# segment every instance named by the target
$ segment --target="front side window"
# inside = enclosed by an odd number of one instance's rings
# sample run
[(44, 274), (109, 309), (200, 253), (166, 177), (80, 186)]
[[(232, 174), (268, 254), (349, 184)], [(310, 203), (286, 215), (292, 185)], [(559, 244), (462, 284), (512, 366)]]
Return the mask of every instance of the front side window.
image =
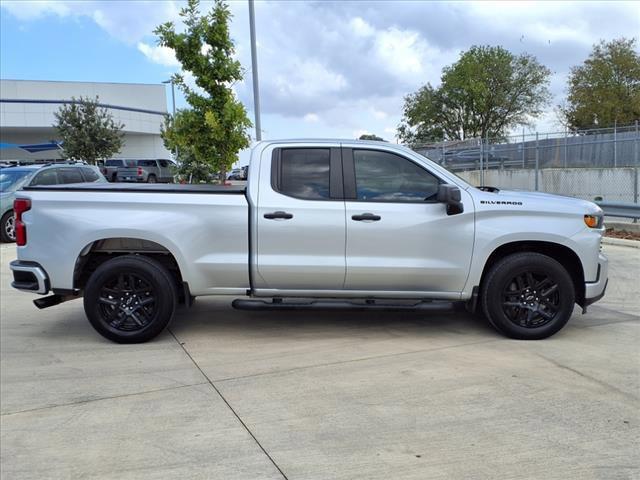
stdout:
[(30, 185), (32, 186), (45, 185), (57, 185), (57, 174), (55, 169), (48, 169), (38, 173), (34, 178)]
[(278, 191), (286, 195), (304, 199), (315, 200), (330, 199), (330, 148), (318, 148), (294, 149), (283, 149), (281, 153)]
[(58, 172), (58, 179), (60, 184), (83, 183), (84, 181), (81, 174), (80, 170), (76, 168), (60, 168)]
[(432, 201), (436, 199), (439, 182), (438, 178), (408, 159), (391, 153), (371, 150), (353, 150), (355, 173), (357, 200), (361, 201), (382, 202), (417, 202)]

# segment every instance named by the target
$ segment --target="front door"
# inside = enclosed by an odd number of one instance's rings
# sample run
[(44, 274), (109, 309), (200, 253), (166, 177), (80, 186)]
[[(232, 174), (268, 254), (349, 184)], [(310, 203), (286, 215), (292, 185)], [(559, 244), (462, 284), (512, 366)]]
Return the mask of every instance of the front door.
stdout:
[(462, 190), (464, 213), (447, 216), (446, 206), (436, 201), (438, 185), (445, 182), (428, 171), (425, 165), (413, 160), (390, 152), (362, 149), (344, 149), (343, 154), (345, 172), (346, 222), (347, 227), (346, 254), (347, 267), (345, 289), (375, 291), (459, 293), (464, 288), (470, 265), (474, 238), (474, 219), (473, 206), (467, 193)]
[(339, 145), (331, 147), (320, 144), (316, 147), (292, 147), (267, 149), (262, 155), (260, 170), (260, 190), (255, 214), (257, 218), (256, 247), (256, 269), (253, 281), (255, 289), (299, 290), (337, 290), (343, 288), (345, 273), (345, 207), (342, 195), (342, 173)]

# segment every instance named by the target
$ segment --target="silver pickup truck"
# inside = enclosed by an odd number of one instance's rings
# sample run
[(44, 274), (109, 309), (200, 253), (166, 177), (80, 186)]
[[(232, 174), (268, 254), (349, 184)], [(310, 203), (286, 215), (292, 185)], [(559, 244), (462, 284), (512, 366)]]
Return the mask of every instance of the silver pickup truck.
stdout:
[(234, 295), (233, 307), (243, 309), (432, 309), (463, 301), (469, 311), (481, 313), (503, 334), (518, 339), (542, 339), (559, 331), (572, 316), (575, 302), (584, 309), (603, 296), (607, 282), (607, 259), (599, 251), (604, 228), (601, 208), (591, 202), (541, 193), (502, 191), (487, 187), (476, 188), (426, 158), (406, 148), (386, 143), (332, 140), (263, 141), (252, 150), (247, 188), (200, 185), (69, 185), (25, 188), (15, 201), (18, 259), (11, 264), (15, 288), (49, 296), (34, 300), (40, 309), (82, 296), (87, 317), (98, 332), (115, 342), (130, 343), (151, 340), (167, 326), (178, 303), (191, 304), (193, 297), (207, 295)]

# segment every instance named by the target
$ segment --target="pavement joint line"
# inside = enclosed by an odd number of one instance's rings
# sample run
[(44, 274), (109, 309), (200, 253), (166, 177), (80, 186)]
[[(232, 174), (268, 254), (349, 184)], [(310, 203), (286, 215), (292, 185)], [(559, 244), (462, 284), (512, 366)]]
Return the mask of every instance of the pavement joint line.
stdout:
[(612, 385), (608, 383), (591, 376), (571, 367), (565, 365), (553, 359), (541, 354), (537, 352), (532, 352), (537, 356), (545, 360), (558, 368), (568, 371), (594, 383), (595, 383), (609, 391), (615, 392), (630, 400), (634, 402), (638, 402), (638, 397), (630, 393), (623, 391)]
[(285, 474), (275, 461), (258, 440), (252, 432), (216, 386), (214, 383), (203, 370), (187, 350), (182, 342), (180, 342), (171, 329), (167, 329), (168, 331), (179, 345), (187, 356), (204, 377), (209, 385), (211, 386), (244, 428), (278, 471), (285, 480), (289, 480)]
[(82, 405), (95, 402), (114, 399), (129, 397), (133, 396), (179, 389), (189, 387), (208, 384), (206, 382), (200, 382), (191, 384), (181, 385), (151, 390), (137, 392), (97, 398), (84, 400), (62, 404), (51, 405), (12, 412), (8, 412), (0, 414), (1, 417), (21, 414), (63, 407)]
[(504, 339), (492, 339), (485, 340), (433, 348), (423, 349), (380, 355), (359, 358), (341, 361), (323, 363), (319, 364), (297, 367), (289, 369), (270, 372), (265, 372), (235, 377), (230, 377), (219, 379), (213, 380), (218, 383), (229, 381), (272, 375), (285, 374), (296, 371), (317, 368), (327, 367), (370, 360), (408, 355), (412, 354), (438, 351), (455, 348), (495, 342), (503, 340)]

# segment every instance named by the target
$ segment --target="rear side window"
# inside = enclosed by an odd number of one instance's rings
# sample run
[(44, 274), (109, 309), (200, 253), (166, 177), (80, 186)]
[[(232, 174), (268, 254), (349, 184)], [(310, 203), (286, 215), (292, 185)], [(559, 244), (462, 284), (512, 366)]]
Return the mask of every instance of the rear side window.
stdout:
[(58, 171), (58, 175), (59, 183), (62, 184), (79, 183), (83, 183), (84, 181), (80, 172), (80, 169), (76, 168), (60, 168)]
[(154, 160), (139, 160), (138, 162), (138, 166), (145, 167), (157, 167), (156, 161)]
[(357, 201), (390, 202), (415, 202), (434, 201), (438, 192), (439, 179), (418, 165), (407, 159), (391, 153), (371, 150), (354, 150), (353, 155), (355, 170)]
[(81, 167), (82, 173), (84, 177), (86, 182), (94, 182), (99, 181), (100, 177), (96, 171), (89, 167)]
[(312, 148), (310, 149), (281, 149), (279, 168), (276, 190), (285, 195), (303, 199), (316, 200), (330, 199), (330, 167), (331, 159), (330, 148)]
[(46, 185), (57, 185), (57, 176), (56, 169), (48, 169), (38, 173), (34, 178), (30, 184), (31, 186)]

